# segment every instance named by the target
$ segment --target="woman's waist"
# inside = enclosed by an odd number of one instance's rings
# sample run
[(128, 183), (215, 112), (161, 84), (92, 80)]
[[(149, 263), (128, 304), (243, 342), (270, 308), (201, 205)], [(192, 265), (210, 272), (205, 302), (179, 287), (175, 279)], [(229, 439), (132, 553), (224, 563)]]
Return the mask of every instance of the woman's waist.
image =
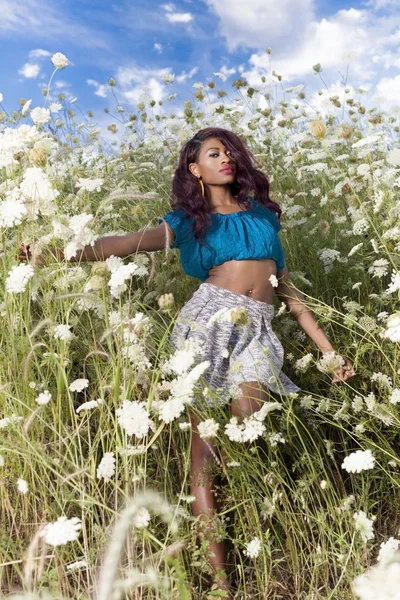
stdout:
[(273, 288), (270, 281), (271, 275), (276, 275), (276, 264), (273, 259), (247, 260), (238, 260), (227, 261), (219, 265), (212, 267), (209, 271), (209, 276), (205, 282), (224, 288), (232, 292), (249, 297), (268, 304), (272, 304), (273, 300)]

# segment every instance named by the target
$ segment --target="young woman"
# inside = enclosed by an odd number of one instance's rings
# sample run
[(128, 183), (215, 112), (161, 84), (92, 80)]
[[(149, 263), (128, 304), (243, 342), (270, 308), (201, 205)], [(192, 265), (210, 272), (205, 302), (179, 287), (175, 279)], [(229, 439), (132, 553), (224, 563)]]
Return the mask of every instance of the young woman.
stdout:
[[(255, 161), (238, 136), (226, 129), (209, 127), (201, 130), (182, 148), (173, 180), (173, 210), (160, 219), (158, 227), (129, 235), (104, 237), (77, 253), (73, 261), (104, 260), (112, 255), (126, 257), (137, 252), (162, 250), (166, 245), (179, 249), (184, 272), (201, 280), (201, 285), (179, 313), (171, 337), (174, 346), (179, 347), (185, 340), (196, 339), (203, 344), (202, 360), (210, 360), (210, 366), (203, 377), (209, 390), (218, 391), (217, 395), (205, 397), (205, 401), (212, 407), (217, 396), (219, 402), (231, 402), (232, 414), (241, 419), (260, 409), (262, 403), (270, 398), (271, 393), (285, 395), (300, 390), (281, 370), (283, 362), (283, 347), (271, 328), (274, 290), (303, 329), (323, 353), (336, 351), (303, 302), (304, 296), (293, 288), (279, 237), (281, 208), (269, 196), (269, 183), (267, 177), (253, 166)], [(198, 422), (194, 413), (189, 411), (192, 423), (191, 474), (191, 493), (196, 497), (192, 511), (206, 524), (216, 509), (212, 480), (205, 475), (199, 484), (198, 477), (212, 460), (213, 445), (200, 438), (197, 431)], [(213, 541), (211, 534), (205, 533), (209, 543), (211, 564), (221, 586), (229, 591), (229, 583), (225, 576), (226, 550), (224, 543)], [(336, 370), (332, 382), (345, 381), (355, 374), (350, 359), (344, 357), (344, 364)], [(233, 318), (223, 318), (239, 307), (244, 307), (246, 316), (241, 327)], [(20, 246), (20, 258), (30, 258), (29, 247)]]

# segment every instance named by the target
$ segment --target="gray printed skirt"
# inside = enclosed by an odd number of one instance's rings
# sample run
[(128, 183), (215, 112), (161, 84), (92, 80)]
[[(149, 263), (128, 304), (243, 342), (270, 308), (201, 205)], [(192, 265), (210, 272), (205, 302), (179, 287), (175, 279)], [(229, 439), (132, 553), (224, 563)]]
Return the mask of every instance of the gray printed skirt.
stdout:
[(274, 314), (274, 306), (208, 283), (202, 283), (178, 314), (170, 338), (171, 343), (175, 349), (182, 349), (189, 341), (200, 348), (196, 364), (203, 361), (209, 361), (210, 365), (198, 381), (195, 388), (201, 390), (206, 401), (211, 407), (229, 402), (231, 398), (242, 395), (238, 384), (246, 382), (258, 382), (275, 394), (282, 395), (299, 392), (300, 388), (289, 379), (281, 370), (283, 364), (284, 352), (282, 345), (272, 329), (271, 324)]

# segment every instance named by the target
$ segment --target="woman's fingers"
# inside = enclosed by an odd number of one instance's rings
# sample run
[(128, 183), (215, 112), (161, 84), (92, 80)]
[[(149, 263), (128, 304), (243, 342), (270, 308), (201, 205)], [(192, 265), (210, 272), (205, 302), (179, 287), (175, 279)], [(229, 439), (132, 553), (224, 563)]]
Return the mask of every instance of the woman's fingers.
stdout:
[(345, 364), (341, 366), (335, 371), (335, 375), (332, 380), (332, 383), (336, 383), (341, 381), (345, 381), (349, 379), (355, 375), (354, 367), (351, 362), (347, 357), (343, 357), (345, 362)]

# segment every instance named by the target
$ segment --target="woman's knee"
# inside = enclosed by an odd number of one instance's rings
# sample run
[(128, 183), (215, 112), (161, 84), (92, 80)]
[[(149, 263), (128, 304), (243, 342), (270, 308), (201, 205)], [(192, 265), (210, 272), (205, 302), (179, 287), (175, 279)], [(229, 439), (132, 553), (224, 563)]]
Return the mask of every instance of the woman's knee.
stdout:
[(270, 400), (270, 395), (267, 389), (257, 382), (253, 382), (251, 383), (245, 383), (238, 386), (241, 388), (242, 394), (239, 398), (234, 398), (232, 401), (232, 415), (238, 417), (239, 419), (243, 419), (251, 415), (261, 409), (263, 402)]

